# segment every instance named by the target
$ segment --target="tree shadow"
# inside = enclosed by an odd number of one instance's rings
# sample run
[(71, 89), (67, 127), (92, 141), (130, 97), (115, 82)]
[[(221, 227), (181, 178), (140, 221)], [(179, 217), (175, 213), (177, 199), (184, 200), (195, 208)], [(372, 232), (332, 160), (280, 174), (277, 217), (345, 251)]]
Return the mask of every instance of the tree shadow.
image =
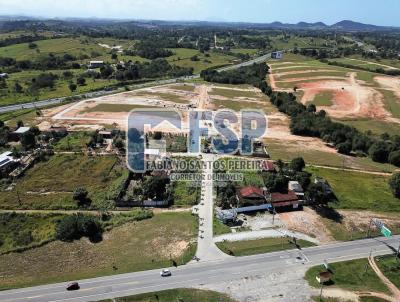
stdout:
[(315, 205), (311, 207), (321, 216), (321, 217), (329, 219), (335, 221), (335, 222), (340, 223), (343, 221), (343, 215), (342, 215), (335, 209), (327, 205)]

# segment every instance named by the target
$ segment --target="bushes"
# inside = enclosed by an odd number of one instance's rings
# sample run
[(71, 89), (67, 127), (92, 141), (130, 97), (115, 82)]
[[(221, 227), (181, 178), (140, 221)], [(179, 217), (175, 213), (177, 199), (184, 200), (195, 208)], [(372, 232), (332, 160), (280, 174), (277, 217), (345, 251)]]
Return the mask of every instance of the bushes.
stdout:
[(400, 173), (396, 173), (390, 178), (389, 183), (390, 186), (393, 194), (396, 198), (400, 198)]
[(62, 241), (72, 241), (76, 239), (80, 239), (82, 237), (88, 237), (92, 241), (96, 241), (101, 237), (103, 230), (101, 225), (98, 219), (94, 217), (89, 217), (78, 214), (64, 217), (57, 222), (56, 229), (56, 238)]
[(218, 72), (218, 71), (211, 69), (201, 71), (201, 77), (206, 81), (210, 82), (214, 82), (228, 84), (250, 84), (255, 86), (259, 85), (260, 81), (264, 81), (269, 69), (268, 65), (262, 63), (260, 64), (255, 64), (249, 66), (242, 67), (238, 69), (234, 70)]

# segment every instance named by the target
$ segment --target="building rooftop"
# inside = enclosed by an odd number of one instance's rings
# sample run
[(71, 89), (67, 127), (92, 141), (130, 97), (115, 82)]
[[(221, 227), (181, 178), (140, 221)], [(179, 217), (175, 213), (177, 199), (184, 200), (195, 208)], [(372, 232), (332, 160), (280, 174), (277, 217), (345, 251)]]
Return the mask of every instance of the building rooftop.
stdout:
[(243, 198), (264, 198), (264, 195), (262, 189), (254, 186), (246, 186), (248, 187), (244, 187), (238, 190), (239, 196)]
[(30, 130), (30, 127), (19, 127), (18, 129), (13, 132), (17, 134), (22, 134)]

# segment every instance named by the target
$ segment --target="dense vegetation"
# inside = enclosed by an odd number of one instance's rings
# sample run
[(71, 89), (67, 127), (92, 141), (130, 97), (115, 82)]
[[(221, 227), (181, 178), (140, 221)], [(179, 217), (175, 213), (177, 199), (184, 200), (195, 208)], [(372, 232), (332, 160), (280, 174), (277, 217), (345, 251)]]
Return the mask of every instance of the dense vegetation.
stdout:
[(254, 64), (250, 67), (248, 66), (242, 67), (235, 70), (231, 70), (219, 72), (214, 69), (209, 70), (205, 70), (201, 72), (201, 77), (206, 81), (210, 82), (214, 82), (228, 84), (246, 84), (257, 85), (260, 81), (264, 80), (268, 72), (269, 68), (266, 64), (260, 63), (262, 64)]

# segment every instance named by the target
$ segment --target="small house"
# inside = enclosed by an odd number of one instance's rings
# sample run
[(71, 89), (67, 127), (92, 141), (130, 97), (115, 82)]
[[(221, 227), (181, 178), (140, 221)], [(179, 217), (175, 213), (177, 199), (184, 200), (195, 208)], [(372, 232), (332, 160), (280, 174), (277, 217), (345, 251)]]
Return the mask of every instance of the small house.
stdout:
[(104, 61), (90, 61), (88, 67), (90, 69), (99, 68), (104, 66)]
[(0, 73), (0, 78), (2, 79), (5, 78), (3, 79), (8, 78), (8, 73)]
[(11, 151), (7, 151), (1, 154), (0, 155), (0, 173), (4, 174), (5, 173), (10, 171), (15, 167), (19, 160), (14, 158)]
[(289, 189), (287, 193), (283, 193), (277, 192), (271, 193), (271, 201), (274, 208), (288, 208), (297, 209), (301, 203), (298, 197), (294, 191), (290, 190)]
[(323, 271), (325, 272), (321, 272), (316, 276), (316, 280), (320, 283), (318, 284), (323, 284), (328, 282), (331, 281), (331, 273), (328, 271)]
[(266, 198), (263, 189), (253, 186), (248, 186), (237, 190), (237, 198), (239, 203), (241, 207), (246, 206), (251, 206), (265, 204), (266, 202)]
[(27, 133), (30, 129), (30, 127), (19, 127), (14, 131), (10, 133), (10, 138), (9, 136), (10, 141), (19, 141), (21, 138), (23, 134)]
[(281, 51), (276, 51), (271, 53), (271, 58), (274, 59), (282, 59), (283, 57), (283, 52)]

